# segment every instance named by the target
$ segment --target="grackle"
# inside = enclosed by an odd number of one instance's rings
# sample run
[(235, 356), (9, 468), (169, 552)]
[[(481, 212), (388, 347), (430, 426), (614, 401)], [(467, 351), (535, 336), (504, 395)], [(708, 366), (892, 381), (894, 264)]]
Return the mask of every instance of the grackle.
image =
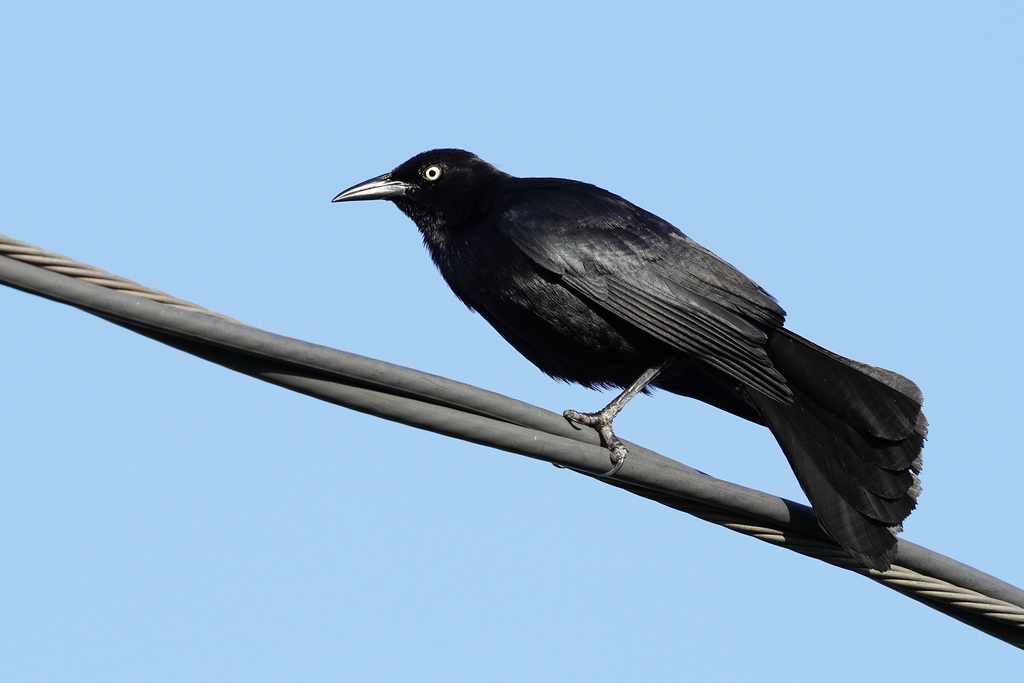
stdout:
[(625, 388), (618, 397), (598, 413), (564, 412), (567, 420), (596, 428), (611, 454), (613, 476), (626, 457), (626, 449), (612, 431), (612, 419), (633, 396), (654, 387), (694, 398), (771, 429), (824, 529), (856, 561), (883, 572), (896, 557), (896, 533), (915, 506), (926, 426), (919, 387), (899, 374), (843, 358), (783, 328), (785, 311), (758, 285), (662, 219), (601, 188), (573, 180), (512, 177), (467, 151), (440, 149), (419, 154), (387, 173), (340, 192), (333, 201), (388, 199), (417, 224), (431, 258), (456, 296), (490, 323), (519, 352), (549, 376), (593, 388)]

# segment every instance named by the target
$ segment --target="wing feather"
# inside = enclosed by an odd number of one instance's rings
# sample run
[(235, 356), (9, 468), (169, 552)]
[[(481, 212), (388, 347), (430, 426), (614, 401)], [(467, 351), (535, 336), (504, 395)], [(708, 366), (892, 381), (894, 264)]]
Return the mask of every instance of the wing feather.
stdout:
[[(602, 191), (595, 207), (592, 185), (564, 184), (543, 193), (543, 185), (529, 188), (531, 202), (507, 201), (498, 229), (541, 269), (561, 277), (564, 284), (582, 297), (681, 352), (700, 359), (732, 379), (786, 404), (793, 398), (784, 378), (773, 366), (766, 353), (767, 331), (783, 324), (784, 312), (766, 292), (721, 259), (689, 239), (670, 224), (610, 193)], [(575, 193), (580, 187), (587, 189), (585, 202)]]

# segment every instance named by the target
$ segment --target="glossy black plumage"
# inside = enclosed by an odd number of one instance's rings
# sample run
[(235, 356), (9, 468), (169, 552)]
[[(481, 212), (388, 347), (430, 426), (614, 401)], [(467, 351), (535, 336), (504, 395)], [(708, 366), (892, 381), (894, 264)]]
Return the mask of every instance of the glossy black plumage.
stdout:
[(771, 428), (825, 530), (854, 557), (870, 568), (886, 569), (896, 555), (894, 532), (914, 507), (919, 489), (917, 476), (926, 428), (918, 387), (902, 376), (837, 356), (782, 328), (786, 313), (763, 289), (662, 219), (601, 188), (571, 180), (513, 177), (462, 150), (436, 150), (415, 156), (392, 171), (342, 192), (334, 200), (390, 199), (418, 225), (430, 255), (450, 287), (465, 304), (482, 315), (519, 352), (550, 376), (590, 387), (627, 387), (646, 370), (672, 359), (651, 385), (695, 398)]

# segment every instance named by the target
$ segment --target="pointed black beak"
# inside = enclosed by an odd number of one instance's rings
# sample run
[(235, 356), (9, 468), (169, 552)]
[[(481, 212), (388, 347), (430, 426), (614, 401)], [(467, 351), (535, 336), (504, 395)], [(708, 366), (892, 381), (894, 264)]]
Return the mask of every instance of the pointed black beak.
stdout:
[(390, 172), (358, 184), (345, 190), (337, 195), (331, 202), (389, 199), (405, 195), (408, 190), (413, 187), (411, 184), (391, 179)]

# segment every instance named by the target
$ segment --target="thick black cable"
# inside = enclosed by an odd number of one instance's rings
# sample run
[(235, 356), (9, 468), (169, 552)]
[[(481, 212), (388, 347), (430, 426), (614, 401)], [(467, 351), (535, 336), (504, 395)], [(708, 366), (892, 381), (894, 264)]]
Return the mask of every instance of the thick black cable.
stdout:
[[(424, 429), (546, 461), (593, 475), (608, 471), (608, 453), (591, 430), (576, 430), (558, 415), (519, 401), (437, 376), (266, 332), (206, 313), (151, 301), (150, 289), (142, 298), (0, 255), (0, 283), (76, 307), (171, 346), (253, 377), (349, 408)], [(866, 570), (848, 558), (829, 541), (806, 506), (713, 478), (634, 444), (629, 444), (630, 456), (614, 480), (600, 480), (671, 507), (862, 574), (1009, 643), (1024, 648), (1024, 591), (954, 560), (901, 539), (896, 567), (884, 573)]]

